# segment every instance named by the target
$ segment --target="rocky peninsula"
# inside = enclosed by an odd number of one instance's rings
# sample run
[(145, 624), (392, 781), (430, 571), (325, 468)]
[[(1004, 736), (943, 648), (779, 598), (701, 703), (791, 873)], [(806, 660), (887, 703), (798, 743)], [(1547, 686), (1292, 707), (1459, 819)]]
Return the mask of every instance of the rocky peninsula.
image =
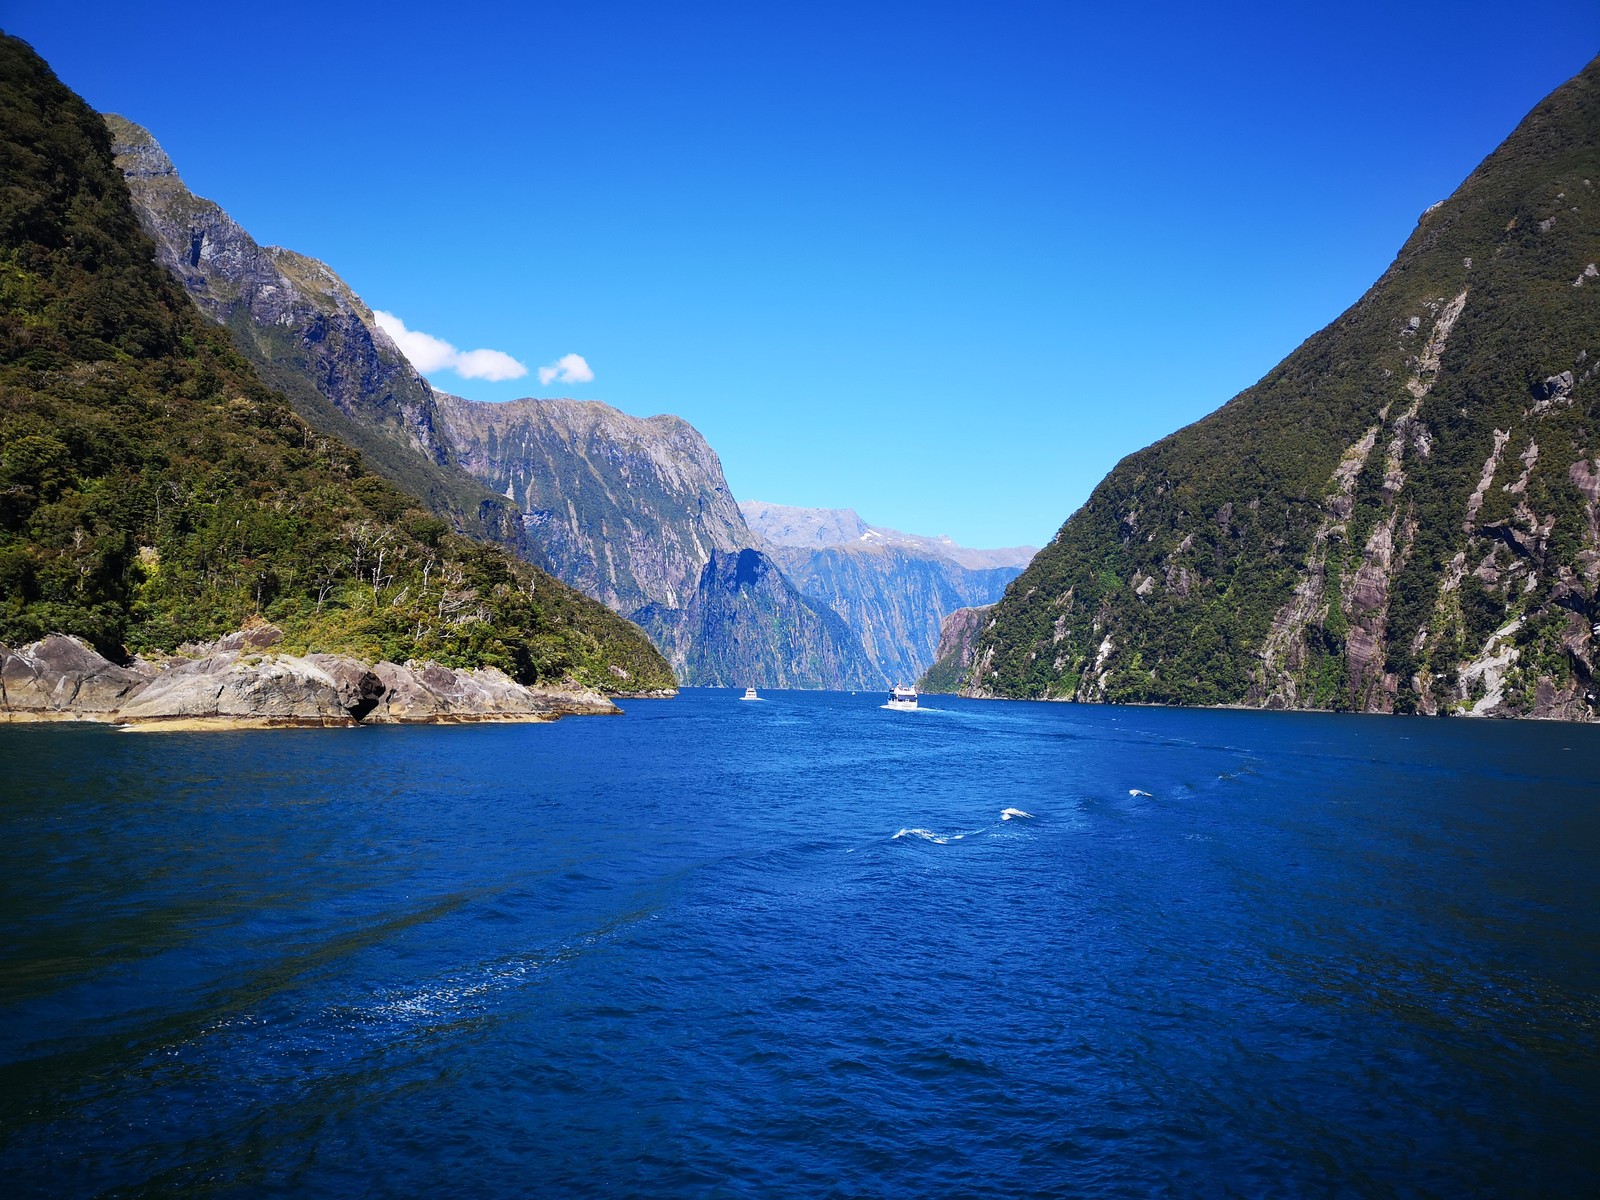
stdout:
[(367, 663), (351, 656), (315, 653), (297, 655), (275, 651), (283, 636), (275, 626), (260, 625), (208, 643), (184, 645), (176, 654), (156, 662), (138, 657), (125, 667), (112, 662), (78, 639), (57, 633), (19, 649), (0, 646), (0, 722), (92, 721), (133, 729), (176, 731), (294, 727), (348, 727), (377, 724), (429, 724), (552, 720), (565, 715), (604, 715), (622, 712), (608, 697), (587, 688), (534, 688), (520, 684), (496, 668), (452, 669), (431, 662)]

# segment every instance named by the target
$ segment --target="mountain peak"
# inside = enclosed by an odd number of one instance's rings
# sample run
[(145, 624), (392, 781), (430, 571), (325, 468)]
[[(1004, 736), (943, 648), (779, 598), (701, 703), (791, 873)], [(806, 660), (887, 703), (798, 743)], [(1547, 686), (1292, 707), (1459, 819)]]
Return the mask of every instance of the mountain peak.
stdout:
[(171, 159), (150, 132), (142, 126), (115, 113), (108, 113), (102, 115), (113, 142), (113, 151), (126, 178), (149, 179), (176, 176), (177, 172)]

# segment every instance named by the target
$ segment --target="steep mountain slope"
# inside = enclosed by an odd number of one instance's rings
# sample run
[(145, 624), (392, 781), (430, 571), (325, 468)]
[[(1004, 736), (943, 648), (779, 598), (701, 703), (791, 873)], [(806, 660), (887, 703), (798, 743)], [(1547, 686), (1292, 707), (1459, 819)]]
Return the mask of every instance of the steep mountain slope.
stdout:
[(729, 493), (717, 455), (694, 428), (673, 415), (636, 419), (600, 402), (526, 399), (502, 403), (475, 402), (440, 393), (440, 426), (465, 468), (516, 506), (554, 569), (566, 581), (624, 614), (651, 603), (683, 606), (713, 551), (738, 551), (755, 543)]
[(1538, 106), (1448, 200), (1427, 209), (1391, 267), (1358, 303), (1218, 412), (1121, 461), (1008, 591), (979, 640), (970, 694), (1186, 703), (1587, 717), (1593, 703), (1595, 587), (1600, 570), (1600, 435), (1594, 374), (1600, 331), (1600, 59)]
[(439, 394), (439, 428), (465, 467), (520, 507), (529, 531), (558, 577), (643, 624), (686, 683), (845, 688), (879, 684), (882, 680), (856, 638), (823, 607), (805, 601), (756, 543), (730, 493), (717, 455), (694, 428), (675, 416), (634, 418), (598, 402), (527, 399), (493, 405)]
[(632, 615), (660, 646), (668, 647), (669, 660), (685, 682), (698, 686), (761, 686), (781, 688), (861, 689), (886, 686), (884, 678), (865, 653), (851, 629), (836, 613), (800, 594), (767, 555), (749, 548), (733, 552), (713, 551), (684, 607), (647, 606)]
[(809, 509), (746, 501), (739, 508), (765, 548), (806, 596), (825, 605), (840, 615), (859, 638), (868, 656), (886, 678), (906, 682), (917, 679), (936, 661), (942, 619), (956, 609), (994, 603), (1035, 552), (1027, 546), (985, 551), (962, 547), (947, 538), (923, 537), (868, 525), (852, 510)]
[(590, 686), (671, 687), (671, 672), (639, 632), (597, 604), (498, 549), (460, 538), (388, 483), (364, 471), (357, 452), (313, 429), (255, 375), (221, 330), (203, 318), (156, 260), (156, 247), (140, 227), (103, 123), (22, 41), (0, 36), (0, 641), (15, 645), (58, 632), (83, 637), (108, 654), (171, 651), (181, 642), (208, 640), (259, 617), (278, 624), (285, 649), (346, 652), (370, 659), (427, 659), (450, 666), (495, 666), (526, 683), (572, 681)]
[(917, 683), (918, 690), (929, 693), (958, 694), (974, 662), (977, 638), (990, 618), (993, 605), (957, 609), (950, 613), (942, 623), (935, 662)]
[(106, 114), (114, 150), (144, 229), (155, 239), (160, 263), (179, 281), (202, 312), (226, 328), (265, 381), (282, 390), (316, 430), (359, 448), (371, 469), (393, 481), (467, 534), (510, 544), (525, 558), (540, 560), (512, 506), (455, 465), (451, 449), (436, 431), (435, 393), (376, 322), (372, 310), (326, 265), (288, 249), (261, 246), (218, 205), (189, 192), (168, 156), (147, 130), (117, 115)]

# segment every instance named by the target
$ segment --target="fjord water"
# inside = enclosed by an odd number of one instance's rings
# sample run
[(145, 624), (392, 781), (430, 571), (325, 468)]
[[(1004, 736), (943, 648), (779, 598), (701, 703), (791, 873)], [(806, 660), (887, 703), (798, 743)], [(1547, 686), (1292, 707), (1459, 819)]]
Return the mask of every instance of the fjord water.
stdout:
[(1220, 1195), (1575, 1195), (1594, 1191), (1600, 1067), (1600, 730), (1560, 725), (926, 700), (921, 713), (884, 712), (880, 695), (773, 693), (761, 704), (694, 690), (673, 701), (629, 702), (626, 717), (528, 725), (157, 736), (74, 726), (1, 729), (0, 1171), (11, 1195)]

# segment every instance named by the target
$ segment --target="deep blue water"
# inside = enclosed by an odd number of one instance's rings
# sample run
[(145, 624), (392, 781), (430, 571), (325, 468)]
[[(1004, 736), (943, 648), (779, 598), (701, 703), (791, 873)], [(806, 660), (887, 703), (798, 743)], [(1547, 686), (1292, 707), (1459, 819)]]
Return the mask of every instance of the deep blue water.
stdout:
[(728, 692), (689, 692), (675, 701), (629, 703), (626, 717), (525, 725), (147, 736), (92, 728), (0, 728), (0, 1176), (8, 1195), (619, 1196), (1579, 1196), (1600, 1190), (1600, 729), (1558, 725), (926, 700), (942, 711), (886, 713), (878, 696), (784, 693), (747, 705)]

